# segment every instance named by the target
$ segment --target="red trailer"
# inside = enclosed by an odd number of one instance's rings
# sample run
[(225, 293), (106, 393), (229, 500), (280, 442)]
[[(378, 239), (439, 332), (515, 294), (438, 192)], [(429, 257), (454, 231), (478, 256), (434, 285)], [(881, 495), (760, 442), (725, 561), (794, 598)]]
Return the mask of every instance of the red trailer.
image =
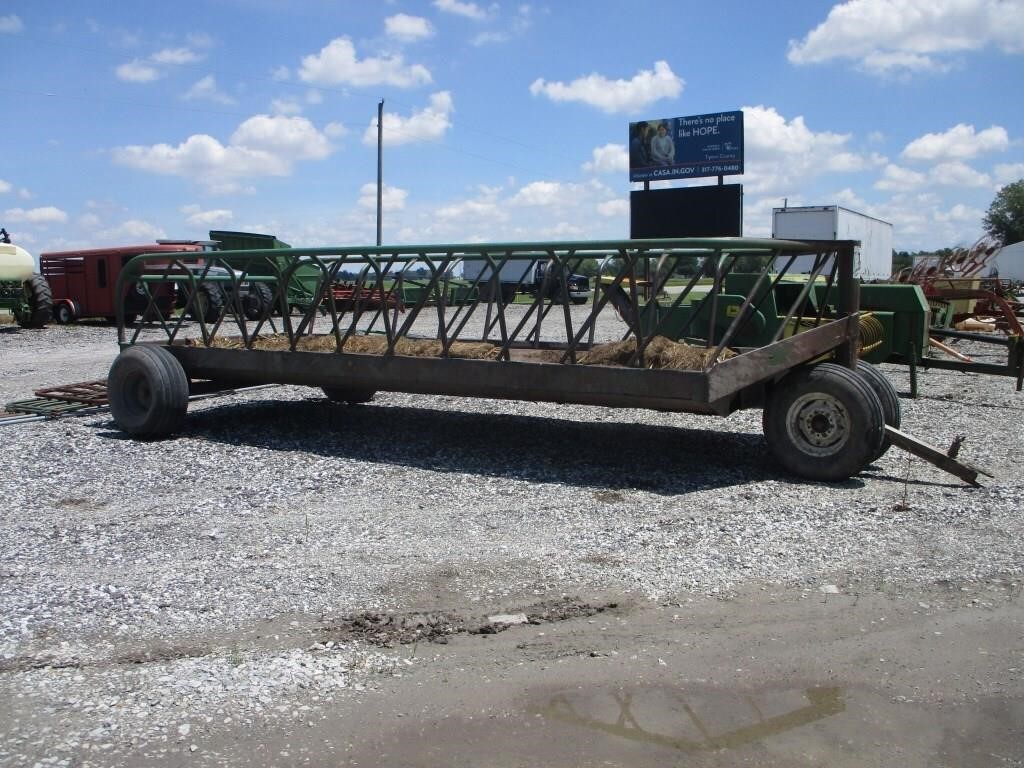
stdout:
[[(164, 243), (157, 242), (131, 246), (41, 253), (40, 258), (41, 272), (50, 285), (53, 296), (53, 316), (59, 323), (69, 323), (84, 317), (102, 317), (114, 322), (116, 313), (115, 287), (122, 267), (132, 258), (143, 253), (161, 253), (202, 252), (203, 244), (186, 242)], [(148, 301), (145, 289), (139, 284), (132, 283), (125, 288), (125, 317), (131, 319), (145, 311)], [(151, 290), (165, 317), (173, 312), (176, 296), (174, 283), (152, 285)]]

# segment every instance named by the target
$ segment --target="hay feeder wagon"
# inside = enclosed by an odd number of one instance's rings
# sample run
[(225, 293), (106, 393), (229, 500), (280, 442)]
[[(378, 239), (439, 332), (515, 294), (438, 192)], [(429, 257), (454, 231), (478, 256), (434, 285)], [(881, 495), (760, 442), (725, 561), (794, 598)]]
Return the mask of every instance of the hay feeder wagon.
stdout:
[[(144, 439), (166, 437), (183, 427), (190, 392), (271, 383), (320, 387), (330, 400), (358, 403), (382, 391), (642, 408), (723, 416), (744, 408), (763, 408), (764, 435), (773, 454), (787, 471), (809, 479), (833, 481), (856, 475), (888, 448), (886, 426), (899, 427), (899, 405), (891, 384), (872, 366), (859, 362), (858, 283), (853, 277), (853, 241), (805, 242), (751, 238), (689, 239), (432, 245), (230, 251), (204, 254), (210, 267), (231, 264), (224, 277), (189, 272), (165, 253), (137, 257), (122, 270), (120, 281), (137, 281), (157, 296), (157, 287), (167, 281), (189, 284), (215, 279), (265, 281), (275, 298), (257, 320), (247, 319), (238, 297), (216, 318), (203, 318), (201, 310), (165, 317), (157, 301), (149, 300), (154, 323), (128, 328), (119, 309), (120, 353), (109, 371), (109, 399), (116, 424), (129, 435)], [(586, 260), (596, 260), (604, 276), (586, 306), (575, 306), (557, 291), (539, 291), (526, 303), (485, 302), (480, 296), (498, 296), (502, 265), (513, 259), (543, 263), (550, 279), (579, 271)], [(288, 304), (287, 285), (299, 270), (319, 275), (312, 304), (298, 313)], [(469, 262), (484, 263), (472, 283), (475, 300), (450, 305), (450, 283)], [(776, 291), (790, 266), (800, 256), (811, 256), (814, 268), (803, 290)], [(400, 310), (388, 296), (400, 296), (407, 273), (430, 274), (419, 301)], [(742, 282), (750, 289), (738, 296), (724, 292), (730, 272), (752, 260), (764, 267)], [(332, 288), (343, 270), (359, 274), (352, 297), (340, 299)], [(673, 279), (677, 266), (696, 257), (703, 268), (687, 282)], [(812, 284), (824, 282), (831, 302), (810, 302)]]

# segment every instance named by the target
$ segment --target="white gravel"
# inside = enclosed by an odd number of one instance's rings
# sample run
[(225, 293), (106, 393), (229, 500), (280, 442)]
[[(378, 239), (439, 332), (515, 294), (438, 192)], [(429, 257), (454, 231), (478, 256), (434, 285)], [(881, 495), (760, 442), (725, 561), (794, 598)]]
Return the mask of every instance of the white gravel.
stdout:
[[(187, 744), (195, 731), (228, 718), (313, 720), (321, 703), (373, 686), (421, 656), (345, 642), (325, 643), (316, 631), (329, 619), (372, 610), (416, 610), (422, 594), (449, 594), (453, 612), (517, 613), (532, 602), (564, 595), (615, 594), (668, 602), (766, 585), (880, 585), (896, 590), (923, 583), (987, 580), (1017, 586), (1024, 566), (1021, 397), (1008, 379), (935, 371), (921, 373), (921, 399), (902, 398), (904, 429), (941, 447), (966, 434), (961, 457), (996, 475), (977, 490), (894, 448), (854, 480), (829, 486), (784, 477), (766, 451), (757, 410), (719, 419), (670, 413), (381, 393), (370, 406), (331, 405), (312, 388), (276, 387), (194, 403), (182, 436), (149, 444), (125, 439), (106, 413), (0, 428), (0, 492), (4, 501), (0, 541), (0, 765), (29, 765), (42, 753), (68, 765), (72, 754), (95, 755), (81, 765), (102, 765), (106, 748), (151, 743)], [(0, 325), (0, 402), (26, 398), (38, 387), (102, 378), (117, 351), (114, 329), (100, 326), (55, 327), (35, 332)], [(909, 390), (907, 369), (883, 365), (902, 394)], [(610, 321), (602, 331), (610, 339), (618, 328)]]

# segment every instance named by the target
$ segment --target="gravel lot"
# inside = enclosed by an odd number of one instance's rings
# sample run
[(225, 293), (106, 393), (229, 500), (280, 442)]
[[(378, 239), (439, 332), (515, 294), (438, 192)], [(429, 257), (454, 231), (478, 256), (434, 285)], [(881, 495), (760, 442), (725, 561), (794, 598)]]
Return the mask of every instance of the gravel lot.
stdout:
[[(442, 677), (464, 696), (498, 669), (552, 679), (512, 641), (574, 627), (573, 649), (611, 658), (661, 661), (664, 680), (708, 681), (691, 668), (653, 653), (659, 642), (684, 642), (667, 617), (685, 615), (692, 631), (712, 614), (729, 626), (730, 616), (763, 617), (765, 595), (793, 607), (847, 599), (850, 636), (869, 624), (851, 597), (893, 601), (887, 610), (908, 620), (901, 648), (910, 654), (925, 617), (942, 607), (951, 622), (986, 611), (1000, 622), (974, 689), (931, 683), (944, 707), (991, 700), (987, 723), (1022, 711), (1024, 652), (1019, 598), (1024, 564), (1021, 397), (1008, 378), (922, 371), (920, 399), (901, 398), (904, 430), (943, 448), (964, 434), (961, 457), (995, 475), (978, 490), (894, 448), (857, 478), (836, 485), (798, 481), (781, 475), (762, 441), (759, 410), (717, 419), (682, 414), (380, 393), (371, 405), (329, 404), (317, 390), (295, 387), (265, 388), (192, 403), (184, 433), (172, 440), (141, 443), (124, 438), (106, 412), (1, 428), (0, 489), (5, 502), (0, 531), (0, 765), (355, 764), (362, 730), (334, 740), (304, 737), (343, 712), (355, 723), (415, 699), (415, 686)], [(29, 331), (0, 324), (0, 403), (26, 398), (39, 387), (103, 378), (117, 350), (113, 328), (83, 325)], [(788, 752), (766, 737), (726, 756), (774, 765), (885, 765), (885, 749), (854, 728), (842, 737), (861, 745), (839, 761), (836, 752), (816, 752), (800, 740)], [(1022, 765), (1024, 737), (1010, 721), (1005, 731), (977, 753), (932, 745), (907, 748), (905, 765)], [(533, 623), (501, 632), (502, 652), (482, 660), (475, 649), (495, 628), (488, 616), (521, 613)], [(379, 756), (361, 764), (463, 764), (425, 752), (393, 762)], [(498, 760), (482, 746), (466, 764), (534, 765), (530, 758)], [(611, 648), (596, 633), (631, 622), (638, 630)], [(817, 618), (796, 613), (787, 629), (796, 644)], [(760, 639), (765, 628), (745, 625), (720, 642)], [(902, 394), (910, 389), (905, 368), (882, 366)], [(909, 684), (883, 696), (885, 706), (914, 699)], [(794, 674), (811, 687), (827, 679), (794, 662)], [(860, 664), (849, 654), (837, 662), (853, 677)], [(647, 764), (634, 753), (606, 764)], [(600, 332), (611, 339), (619, 328), (611, 317)], [(568, 753), (548, 764), (585, 764)], [(779, 682), (764, 669), (756, 685)], [(942, 656), (955, 670), (964, 660)]]

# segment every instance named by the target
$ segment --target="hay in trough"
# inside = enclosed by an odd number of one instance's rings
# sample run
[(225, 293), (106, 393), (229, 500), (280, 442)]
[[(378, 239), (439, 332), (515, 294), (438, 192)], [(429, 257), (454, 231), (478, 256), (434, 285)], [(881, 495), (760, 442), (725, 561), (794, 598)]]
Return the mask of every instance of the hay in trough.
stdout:
[[(703, 370), (707, 365), (713, 350), (674, 341), (662, 336), (655, 336), (644, 349), (644, 362), (646, 368), (696, 371)], [(623, 341), (597, 345), (579, 357), (579, 363), (585, 365), (628, 366), (637, 349), (637, 341), (631, 338)], [(718, 360), (725, 360), (737, 355), (730, 350), (724, 348)]]
[[(443, 348), (441, 341), (434, 339), (418, 339), (400, 338), (395, 345), (395, 354), (412, 357), (441, 357)], [(456, 342), (450, 345), (449, 356), (454, 358), (475, 359), (497, 359), (500, 350), (496, 345), (485, 342)], [(386, 353), (388, 344), (385, 336), (352, 336), (345, 341), (343, 351), (347, 353), (382, 355)], [(337, 351), (337, 340), (333, 334), (301, 336), (296, 345), (296, 351), (309, 352), (332, 353)], [(290, 349), (288, 337), (285, 333), (269, 336), (257, 336), (252, 343), (252, 349), (260, 351), (286, 351)], [(217, 337), (211, 341), (211, 347), (225, 349), (244, 349), (244, 343), (240, 337)], [(201, 340), (194, 340), (194, 345), (201, 346)]]

